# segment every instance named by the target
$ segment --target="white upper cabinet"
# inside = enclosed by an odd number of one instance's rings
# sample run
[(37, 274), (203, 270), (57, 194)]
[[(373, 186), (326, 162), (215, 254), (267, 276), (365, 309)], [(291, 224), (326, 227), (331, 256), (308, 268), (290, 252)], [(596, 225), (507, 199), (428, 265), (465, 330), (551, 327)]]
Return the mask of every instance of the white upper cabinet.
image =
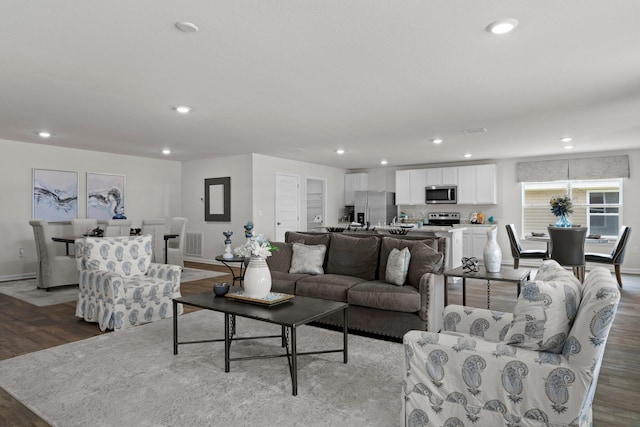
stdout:
[(425, 185), (432, 186), (438, 186), (442, 185), (442, 168), (431, 168), (429, 169), (425, 169)]
[(458, 185), (458, 168), (456, 167), (445, 167), (447, 168), (442, 168), (442, 185)]
[(396, 205), (425, 205), (425, 186), (457, 185), (458, 195), (458, 204), (497, 204), (496, 183), (496, 164), (490, 164), (486, 165), (477, 165), (456, 167), (434, 168), (411, 170), (402, 170), (396, 171)]
[(395, 196), (396, 200), (396, 205), (416, 205), (425, 204), (425, 182), (426, 176), (425, 172), (429, 169), (417, 169), (415, 170), (404, 170), (396, 171), (396, 192)]
[(458, 204), (497, 204), (496, 183), (496, 164), (489, 164), (487, 165), (479, 165), (458, 167)]
[(355, 205), (355, 191), (364, 191), (368, 190), (368, 173), (352, 173), (350, 174), (345, 174), (345, 181), (344, 185), (345, 193), (345, 206), (351, 206)]
[(395, 195), (396, 205), (406, 205), (411, 204), (411, 183), (410, 170), (396, 170), (395, 187)]

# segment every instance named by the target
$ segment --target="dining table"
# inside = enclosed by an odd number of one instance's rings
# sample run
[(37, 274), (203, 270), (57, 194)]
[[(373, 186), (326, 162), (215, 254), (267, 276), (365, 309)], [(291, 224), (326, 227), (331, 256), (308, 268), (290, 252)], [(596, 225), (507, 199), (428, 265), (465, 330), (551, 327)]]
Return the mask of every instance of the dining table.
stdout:
[[(551, 245), (550, 237), (548, 233), (532, 233), (525, 235), (525, 241), (531, 241), (546, 242), (547, 248), (547, 253), (550, 254), (550, 243)], [(610, 243), (609, 239), (598, 236), (589, 235), (585, 240), (585, 244), (605, 244)]]

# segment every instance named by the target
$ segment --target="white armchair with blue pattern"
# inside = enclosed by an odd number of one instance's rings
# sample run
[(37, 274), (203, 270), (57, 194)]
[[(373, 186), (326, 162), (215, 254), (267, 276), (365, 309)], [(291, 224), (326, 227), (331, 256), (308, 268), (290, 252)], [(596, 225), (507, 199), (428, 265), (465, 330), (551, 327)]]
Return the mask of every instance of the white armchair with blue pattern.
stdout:
[[(592, 404), (607, 339), (620, 297), (616, 283), (607, 269), (600, 267), (594, 269), (587, 275), (582, 286), (575, 287), (575, 279), (554, 261), (544, 261), (537, 274), (542, 279), (525, 283), (513, 314), (452, 305), (445, 307), (442, 333), (411, 331), (404, 336), (406, 373), (402, 393), (404, 426), (426, 426), (451, 427), (476, 426), (590, 426), (592, 422)], [(566, 322), (566, 331), (554, 329), (558, 320)], [(559, 307), (560, 318), (549, 311), (552, 306)]]
[[(172, 298), (181, 297), (180, 290), (181, 267), (173, 265), (152, 263), (152, 235), (137, 236), (107, 237), (89, 237), (77, 239), (75, 243), (76, 262), (79, 272), (79, 293), (75, 315), (91, 322), (97, 322), (101, 330), (118, 330), (173, 316)], [(182, 305), (178, 305), (180, 315), (183, 309)]]

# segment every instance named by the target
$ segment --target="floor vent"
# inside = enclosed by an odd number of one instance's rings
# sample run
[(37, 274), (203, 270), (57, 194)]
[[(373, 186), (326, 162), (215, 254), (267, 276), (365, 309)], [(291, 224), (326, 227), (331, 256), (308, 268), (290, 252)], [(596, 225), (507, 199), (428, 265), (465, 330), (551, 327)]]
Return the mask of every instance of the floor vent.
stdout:
[(185, 253), (186, 256), (196, 256), (203, 257), (203, 233), (195, 232), (186, 232)]

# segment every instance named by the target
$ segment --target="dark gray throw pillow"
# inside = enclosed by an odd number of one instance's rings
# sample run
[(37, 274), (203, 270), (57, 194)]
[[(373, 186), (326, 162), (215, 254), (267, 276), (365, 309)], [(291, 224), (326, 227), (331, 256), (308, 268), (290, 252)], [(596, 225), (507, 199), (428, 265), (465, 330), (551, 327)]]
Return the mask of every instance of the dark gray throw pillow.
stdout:
[(416, 288), (419, 289), (420, 278), (427, 273), (431, 273), (438, 270), (443, 257), (443, 254), (437, 251), (423, 243), (413, 245), (410, 252), (411, 254), (411, 261), (409, 265), (408, 282), (410, 284)]

